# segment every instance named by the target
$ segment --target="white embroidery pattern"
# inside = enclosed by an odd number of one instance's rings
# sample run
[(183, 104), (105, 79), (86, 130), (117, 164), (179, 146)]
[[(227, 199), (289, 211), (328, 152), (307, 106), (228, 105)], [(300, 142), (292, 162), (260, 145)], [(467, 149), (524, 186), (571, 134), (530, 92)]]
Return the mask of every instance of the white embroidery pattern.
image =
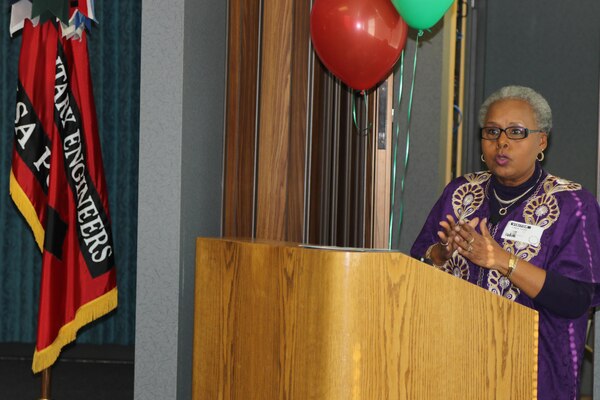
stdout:
[(457, 254), (451, 258), (443, 265), (438, 268), (455, 276), (456, 277), (466, 280), (468, 280), (470, 275), (470, 271), (468, 261), (461, 255)]
[[(548, 175), (545, 179), (542, 186), (543, 192), (538, 195), (539, 189), (536, 192), (534, 196), (527, 200), (522, 214), (524, 219), (525, 223), (541, 227), (545, 230), (557, 221), (560, 215), (560, 209), (556, 198), (554, 194), (564, 191), (572, 191), (581, 189), (581, 185), (573, 182), (556, 177), (552, 175)], [(488, 276), (488, 290), (511, 300), (515, 300), (520, 293), (520, 289), (516, 287), (507, 279), (496, 270), (490, 270)], [(538, 255), (541, 249), (540, 244), (534, 246), (528, 243), (509, 240), (505, 240), (501, 243), (503, 248), (523, 260), (528, 261)]]
[(483, 172), (485, 173), (469, 174), (464, 176), (467, 180), (467, 182), (458, 187), (454, 192), (452, 196), (452, 204), (455, 216), (461, 220), (465, 220), (477, 210), (483, 203), (485, 196), (485, 192), (483, 188), (482, 183), (488, 180), (491, 176), (489, 172)]

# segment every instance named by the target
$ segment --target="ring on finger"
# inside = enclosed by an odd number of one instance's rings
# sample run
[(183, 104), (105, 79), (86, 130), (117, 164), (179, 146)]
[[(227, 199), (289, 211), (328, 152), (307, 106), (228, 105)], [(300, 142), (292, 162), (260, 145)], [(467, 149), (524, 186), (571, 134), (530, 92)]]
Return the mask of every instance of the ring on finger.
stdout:
[(472, 245), (469, 245), (467, 249), (467, 252), (471, 252), (472, 250)]
[(449, 243), (447, 242), (440, 241), (439, 243), (444, 247), (448, 246)]
[(473, 238), (472, 236), (468, 241), (469, 246), (471, 244), (475, 241), (475, 240), (474, 236)]

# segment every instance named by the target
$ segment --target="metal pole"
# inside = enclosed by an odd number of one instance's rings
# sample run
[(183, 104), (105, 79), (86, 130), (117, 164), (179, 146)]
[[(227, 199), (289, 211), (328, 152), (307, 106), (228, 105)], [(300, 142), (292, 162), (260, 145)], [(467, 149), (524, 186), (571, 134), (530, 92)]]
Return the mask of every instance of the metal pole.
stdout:
[(51, 374), (50, 367), (48, 367), (41, 372), (42, 374), (42, 381), (41, 396), (40, 400), (50, 400), (51, 384)]

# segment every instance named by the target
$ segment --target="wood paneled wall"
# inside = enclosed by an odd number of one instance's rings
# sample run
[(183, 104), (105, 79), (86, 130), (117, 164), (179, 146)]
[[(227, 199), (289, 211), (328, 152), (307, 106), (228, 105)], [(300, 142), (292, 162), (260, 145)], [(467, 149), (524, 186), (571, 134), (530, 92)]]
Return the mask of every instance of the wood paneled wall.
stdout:
[(302, 232), (304, 209), (304, 166), (307, 135), (306, 122), (307, 96), (307, 73), (309, 49), (309, 3), (305, 1), (277, 0), (264, 0), (261, 66), (258, 163), (256, 227), (256, 237), (279, 240), (302, 241)]
[[(350, 90), (327, 71), (313, 53), (310, 43), (310, 2), (295, 0), (230, 0), (229, 30), (224, 201), (224, 235), (230, 237), (244, 237), (345, 246), (373, 246), (374, 197), (375, 183), (373, 172), (375, 163), (376, 135), (373, 126), (377, 92), (367, 94), (368, 112), (362, 96)], [(355, 111), (358, 128), (352, 119)]]
[(298, 241), (302, 241), (304, 220), (305, 168), (307, 134), (308, 72), (310, 51), (309, 42), (309, 2), (288, 0), (231, 0), (229, 22), (227, 104), (226, 117), (226, 139), (224, 205), (224, 235)]
[[(369, 247), (371, 242), (367, 233), (370, 229), (370, 211), (372, 207), (372, 183), (370, 172), (373, 166), (369, 157), (375, 145), (372, 112), (367, 114), (364, 99), (361, 95), (350, 90), (330, 75), (319, 63), (315, 70), (313, 108), (310, 189), (309, 197), (310, 213), (308, 220), (308, 242), (318, 244), (344, 246)], [(373, 110), (374, 91), (367, 96), (368, 110)], [(354, 124), (353, 111), (356, 111), (356, 125)]]
[(231, 0), (229, 4), (228, 52), (227, 71), (226, 104), (224, 167), (224, 212), (223, 231), (226, 236), (254, 237), (253, 221), (255, 208), (254, 193), (256, 171), (255, 166), (257, 134), (257, 100), (260, 34), (261, 0)]

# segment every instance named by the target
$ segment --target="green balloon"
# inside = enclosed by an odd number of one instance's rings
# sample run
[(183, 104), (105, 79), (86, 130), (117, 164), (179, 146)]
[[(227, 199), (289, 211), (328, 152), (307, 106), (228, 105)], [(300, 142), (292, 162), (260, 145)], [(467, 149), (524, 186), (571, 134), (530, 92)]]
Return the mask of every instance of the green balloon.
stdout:
[(400, 15), (411, 28), (422, 30), (428, 29), (437, 23), (451, 6), (454, 0), (391, 0)]

